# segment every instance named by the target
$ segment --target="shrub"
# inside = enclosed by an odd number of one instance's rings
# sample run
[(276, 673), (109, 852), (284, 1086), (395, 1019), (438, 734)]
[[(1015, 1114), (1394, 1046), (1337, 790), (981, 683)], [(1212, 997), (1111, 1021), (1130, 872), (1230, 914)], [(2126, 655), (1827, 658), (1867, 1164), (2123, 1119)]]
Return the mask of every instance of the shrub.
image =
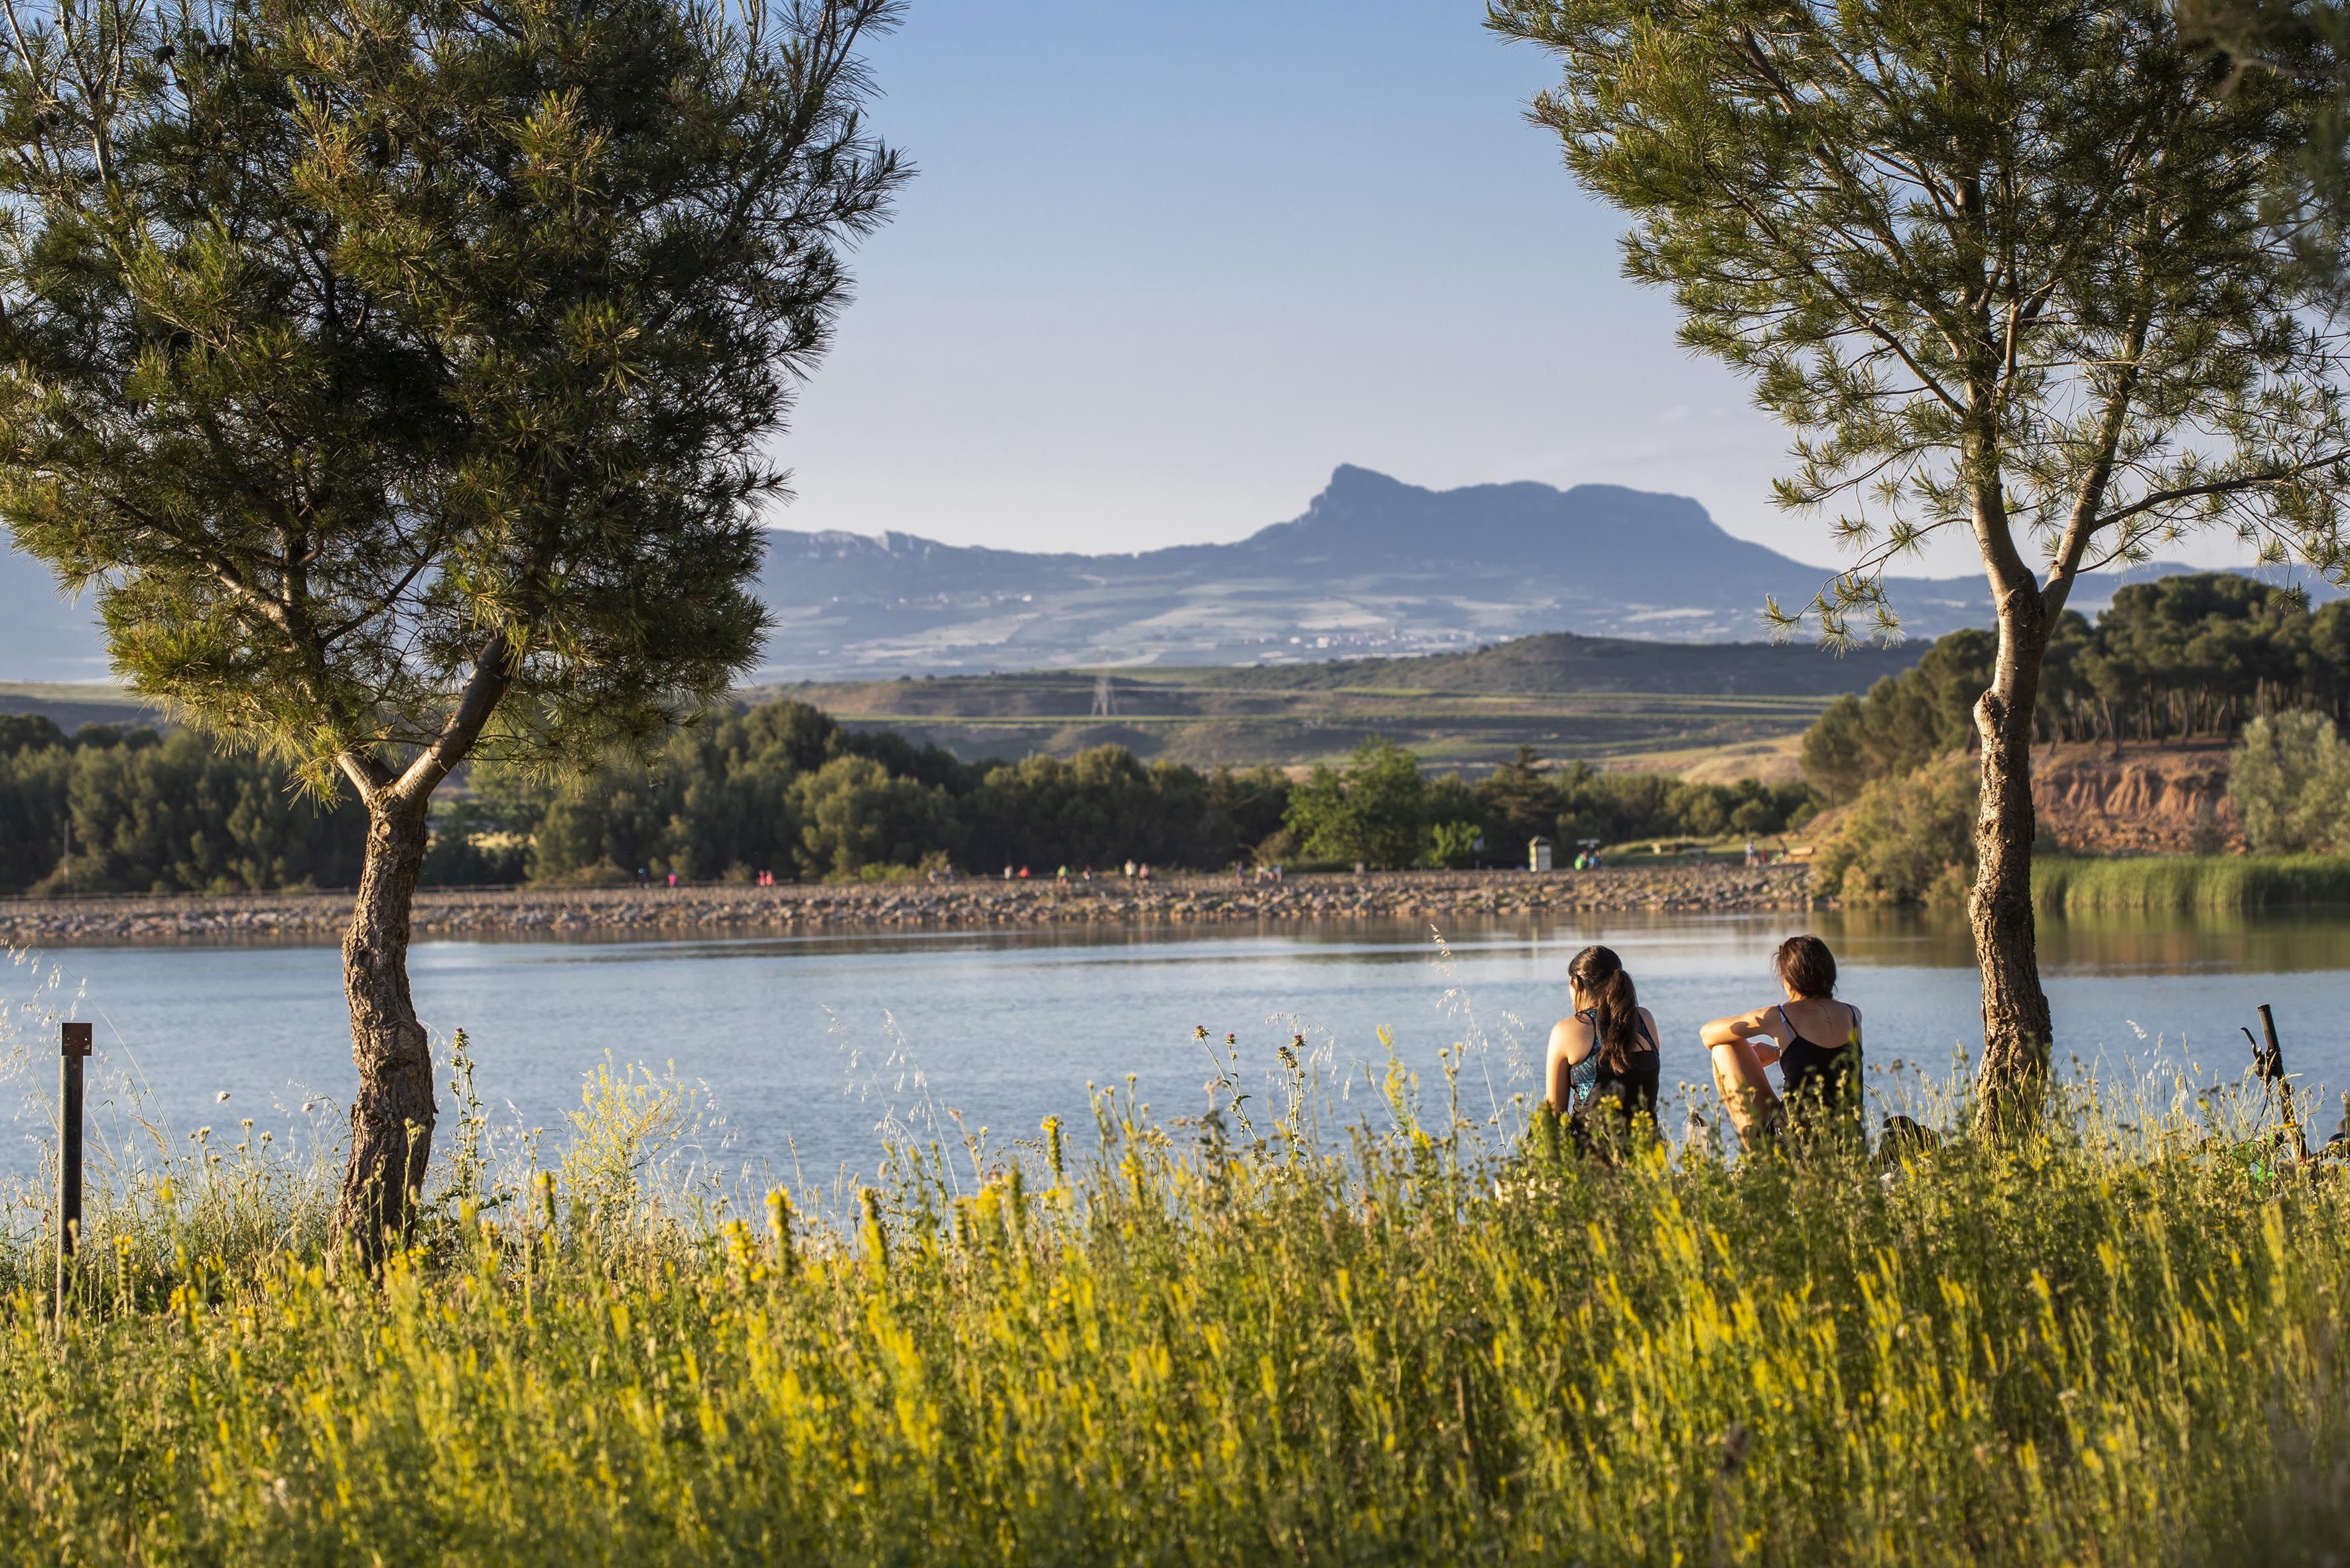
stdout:
[(2247, 842), (2258, 853), (2284, 855), (2350, 849), (2350, 749), (2328, 718), (2298, 710), (2251, 721), (2230, 756), (2229, 792), (2244, 826)]
[(1817, 854), (1816, 886), (1821, 892), (1851, 903), (1961, 903), (1972, 884), (1975, 867), (1973, 828), (1979, 796), (1979, 774), (1962, 755), (1866, 786), (1841, 815)]
[(802, 864), (815, 876), (853, 877), (869, 866), (913, 867), (937, 848), (952, 846), (962, 836), (953, 803), (943, 789), (889, 774), (878, 761), (867, 756), (842, 755), (796, 780), (794, 794), (804, 840)]
[(1389, 741), (1372, 739), (1357, 747), (1344, 772), (1318, 764), (1306, 783), (1291, 791), (1284, 824), (1301, 840), (1301, 854), (1310, 861), (1364, 862), (1375, 869), (1409, 867), (1421, 859), (1427, 848), (1428, 786), (1415, 754)]

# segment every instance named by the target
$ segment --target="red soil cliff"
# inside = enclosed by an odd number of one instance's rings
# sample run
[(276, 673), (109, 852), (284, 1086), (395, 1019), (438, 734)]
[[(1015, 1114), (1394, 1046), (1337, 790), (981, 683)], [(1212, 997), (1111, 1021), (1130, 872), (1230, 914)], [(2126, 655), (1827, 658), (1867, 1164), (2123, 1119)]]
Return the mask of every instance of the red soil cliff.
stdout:
[(2226, 793), (2230, 751), (2223, 742), (2125, 746), (2117, 758), (2109, 745), (2072, 743), (2033, 749), (2033, 801), (2042, 836), (2067, 852), (2089, 854), (2240, 852), (2245, 847), (2240, 823)]

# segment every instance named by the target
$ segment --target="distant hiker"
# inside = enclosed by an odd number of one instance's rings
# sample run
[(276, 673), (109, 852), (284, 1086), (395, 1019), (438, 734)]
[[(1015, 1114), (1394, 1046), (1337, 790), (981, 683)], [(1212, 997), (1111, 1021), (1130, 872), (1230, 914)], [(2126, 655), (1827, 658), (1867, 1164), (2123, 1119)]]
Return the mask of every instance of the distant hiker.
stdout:
[(1007, 863), (1003, 869), (1003, 880), (1011, 881), (1014, 877), (1014, 867)]
[(1135, 878), (1137, 868), (1136, 863), (1133, 859), (1129, 858), (1124, 862), (1123, 871), (1126, 877), (1131, 879)]
[[(1769, 1126), (1773, 1113), (1783, 1101), (1790, 1121), (1823, 1126), (1849, 1117), (1856, 1127), (1861, 1106), (1862, 1018), (1858, 1009), (1834, 998), (1837, 970), (1831, 950), (1818, 936), (1805, 934), (1789, 938), (1777, 948), (1773, 962), (1785, 999), (1745, 1014), (1709, 1022), (1700, 1036), (1712, 1054), (1717, 1082), (1742, 1138)], [(1780, 1065), (1783, 1086), (1773, 1096), (1762, 1068), (1774, 1061)]]
[(1643, 1115), (1653, 1124), (1656, 1113), (1660, 1062), (1657, 1026), (1648, 1010), (1638, 1005), (1634, 983), (1613, 950), (1594, 944), (1578, 952), (1568, 967), (1573, 1015), (1558, 1022), (1550, 1035), (1545, 1071), (1545, 1102), (1579, 1129), (1587, 1128), (1595, 1106), (1626, 1129)]

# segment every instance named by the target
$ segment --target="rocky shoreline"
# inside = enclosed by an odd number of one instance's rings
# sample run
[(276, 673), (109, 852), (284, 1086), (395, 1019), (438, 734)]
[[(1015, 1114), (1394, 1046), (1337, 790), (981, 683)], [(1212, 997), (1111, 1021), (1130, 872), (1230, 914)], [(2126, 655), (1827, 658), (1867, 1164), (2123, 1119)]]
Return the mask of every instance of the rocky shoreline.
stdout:
[[(1514, 871), (1298, 876), (1278, 884), (1237, 885), (1231, 877), (1170, 877), (1145, 883), (1115, 877), (1085, 882), (966, 880), (940, 885), (540, 888), (420, 891), (413, 929), (417, 938), (474, 936), (656, 937), (698, 932), (760, 933), (907, 929), (981, 929), (1072, 925), (1469, 918), (1605, 911), (1725, 912), (1808, 909), (1813, 905), (1808, 867), (1786, 865), (1760, 868), (1678, 863), (1653, 867), (1539, 874)], [(349, 913), (348, 892), (0, 900), (0, 940), (12, 947), (142, 941), (322, 940), (338, 937)]]

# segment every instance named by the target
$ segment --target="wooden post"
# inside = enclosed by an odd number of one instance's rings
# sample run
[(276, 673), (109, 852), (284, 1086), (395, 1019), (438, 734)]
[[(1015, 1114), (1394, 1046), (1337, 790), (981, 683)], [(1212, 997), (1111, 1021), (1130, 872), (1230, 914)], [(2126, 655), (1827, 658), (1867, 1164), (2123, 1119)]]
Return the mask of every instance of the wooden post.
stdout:
[(63, 1023), (60, 1039), (60, 1132), (57, 1210), (58, 1216), (57, 1312), (62, 1316), (66, 1307), (71, 1271), (82, 1221), (83, 1127), (85, 1109), (85, 1061), (92, 1052), (93, 1025), (84, 1022)]
[(2271, 1004), (2262, 1003), (2257, 1008), (2262, 1027), (2262, 1040), (2255, 1048), (2255, 1067), (2268, 1092), (2280, 1098), (2286, 1124), (2293, 1136), (2297, 1155), (2304, 1160), (2308, 1158), (2306, 1134), (2299, 1120), (2293, 1090), (2287, 1078)]

